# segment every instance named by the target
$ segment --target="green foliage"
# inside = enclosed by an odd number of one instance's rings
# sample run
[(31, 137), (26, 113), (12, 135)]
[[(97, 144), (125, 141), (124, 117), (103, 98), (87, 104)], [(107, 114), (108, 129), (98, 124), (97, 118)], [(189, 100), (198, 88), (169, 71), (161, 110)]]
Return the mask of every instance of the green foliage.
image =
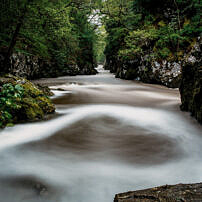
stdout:
[(94, 66), (95, 53), (93, 48), (96, 35), (94, 25), (88, 20), (92, 13), (96, 8), (100, 1), (98, 0), (92, 2), (89, 0), (79, 0), (81, 1), (67, 0), (56, 1), (38, 0), (24, 0), (20, 1), (12, 0), (4, 1), (0, 8), (1, 17), (0, 22), (1, 29), (0, 30), (0, 52), (5, 52), (7, 51), (13, 35), (25, 6), (27, 7), (25, 16), (23, 20), (23, 24), (20, 29), (14, 51), (37, 56), (44, 60), (52, 62), (58, 69), (58, 71), (62, 70), (72, 64), (78, 64), (82, 68), (85, 64), (85, 60), (93, 66)]
[[(77, 64), (81, 69), (85, 69), (86, 65), (95, 67), (95, 60), (103, 62), (105, 58), (102, 53), (105, 46), (105, 54), (108, 61), (115, 60), (119, 57), (132, 58), (132, 54), (143, 54), (147, 50), (148, 44), (155, 50), (154, 54), (157, 58), (166, 57), (166, 49), (171, 51), (173, 55), (177, 55), (177, 52), (182, 51), (189, 46), (193, 39), (201, 33), (201, 11), (202, 3), (198, 0), (129, 0), (125, 1), (121, 0), (94, 0), (63, 0), (59, 1), (37, 0), (26, 0), (18, 1), (14, 0), (4, 1), (0, 8), (1, 17), (0, 20), (0, 51), (7, 51), (14, 32), (16, 28), (25, 5), (27, 6), (26, 14), (23, 20), (23, 24), (20, 30), (15, 47), (15, 51), (27, 54), (36, 55), (42, 59), (52, 62), (58, 69), (58, 71), (62, 71), (72, 64)], [(90, 22), (96, 12), (101, 16), (103, 25), (103, 31), (105, 28), (106, 33), (100, 31), (98, 26)]]
[[(194, 38), (200, 35), (201, 31), (201, 9), (202, 5), (201, 1), (195, 0), (133, 0), (125, 2), (114, 0), (106, 0), (104, 4), (105, 8), (105, 16), (103, 17), (107, 32), (106, 43), (107, 45), (105, 51), (107, 62), (111, 64), (117, 60), (133, 60), (138, 57), (148, 54), (154, 59), (160, 60), (164, 59), (171, 60), (178, 60), (179, 55), (181, 56), (184, 52), (191, 44)], [(116, 67), (118, 65), (114, 63)]]
[(165, 59), (167, 59), (171, 53), (171, 52), (168, 48), (164, 47), (163, 49), (159, 49), (158, 54), (160, 57), (160, 58)]
[(94, 49), (96, 60), (99, 63), (104, 63), (105, 59), (104, 51), (106, 44), (106, 31), (104, 27), (105, 26), (101, 26), (99, 27), (98, 28), (96, 33), (95, 46), (94, 44)]
[(8, 75), (4, 78), (0, 77), (0, 83), (3, 83), (2, 87), (0, 91), (0, 127), (11, 126), (15, 123), (22, 121), (29, 120), (31, 121), (43, 118), (45, 114), (51, 113), (55, 111), (55, 108), (48, 97), (46, 95), (50, 93), (44, 87), (44, 91), (39, 89), (33, 84), (27, 80), (16, 76)]
[(15, 112), (16, 113), (19, 109), (20, 111), (21, 107), (20, 103), (23, 97), (24, 93), (24, 88), (19, 84), (13, 85), (10, 83), (6, 84), (4, 84), (0, 92), (0, 127), (4, 125), (6, 123), (11, 123), (13, 120), (13, 115), (11, 115)]
[(153, 27), (148, 27), (150, 28), (139, 30), (137, 30), (129, 33), (129, 36), (125, 37), (125, 45), (124, 49), (120, 49), (119, 52), (119, 58), (123, 60), (132, 60), (144, 53), (142, 52), (151, 45), (150, 42), (154, 40), (157, 40), (158, 36), (158, 34), (157, 30)]

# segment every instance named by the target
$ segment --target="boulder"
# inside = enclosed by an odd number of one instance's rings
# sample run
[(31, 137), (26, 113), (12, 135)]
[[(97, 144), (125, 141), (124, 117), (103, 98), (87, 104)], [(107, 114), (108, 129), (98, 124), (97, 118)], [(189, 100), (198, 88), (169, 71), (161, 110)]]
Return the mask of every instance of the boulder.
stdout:
[(46, 114), (55, 113), (55, 107), (48, 96), (52, 95), (48, 87), (44, 87), (40, 86), (40, 89), (35, 85), (29, 81), (23, 78), (14, 76), (9, 74), (2, 77), (0, 77), (0, 127), (2, 127), (16, 123), (20, 122), (31, 121), (39, 120), (44, 118)]
[(187, 111), (191, 112), (192, 116), (194, 116), (201, 124), (202, 122), (202, 57), (201, 53), (202, 43), (202, 38), (200, 37), (199, 36), (195, 44), (190, 52), (186, 56), (184, 59), (182, 66), (182, 81), (180, 87), (181, 100), (182, 102), (181, 108), (183, 111)]
[(202, 201), (202, 183), (198, 183), (196, 184), (187, 184), (167, 185), (153, 188), (142, 190), (137, 191), (133, 191), (125, 193), (117, 194), (114, 199), (114, 202), (180, 202), (178, 201), (185, 202), (198, 202)]

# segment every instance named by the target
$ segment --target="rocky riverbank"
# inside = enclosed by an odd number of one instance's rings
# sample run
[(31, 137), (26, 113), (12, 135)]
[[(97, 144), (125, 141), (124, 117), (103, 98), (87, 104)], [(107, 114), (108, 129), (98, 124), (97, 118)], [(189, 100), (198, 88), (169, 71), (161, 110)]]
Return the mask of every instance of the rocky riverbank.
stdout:
[(10, 74), (0, 78), (0, 127), (11, 126), (16, 123), (29, 121), (33, 121), (43, 119), (45, 115), (50, 114), (55, 112), (55, 107), (48, 96), (52, 95), (52, 94), (48, 87), (38, 86), (35, 85), (29, 81), (23, 78), (14, 76)]
[[(112, 19), (110, 13), (108, 20), (105, 21), (107, 34), (106, 39), (107, 43), (105, 51), (106, 59), (105, 68), (116, 75), (117, 78), (132, 80), (136, 80), (148, 83), (165, 85), (170, 88), (180, 88), (182, 103), (181, 109), (190, 112), (200, 123), (202, 118), (201, 97), (201, 37), (201, 3), (197, 1), (169, 1), (137, 0), (134, 7), (126, 4), (126, 16), (131, 16), (126, 19), (124, 14)], [(113, 15), (117, 16), (115, 10)]]
[(120, 194), (117, 194), (115, 197), (114, 202), (180, 202), (178, 201), (187, 202), (198, 202), (202, 201), (202, 183), (198, 183), (196, 184), (188, 184), (168, 185), (162, 186), (148, 189), (131, 192), (124, 193)]
[[(97, 72), (94, 68), (94, 64), (86, 63), (86, 65), (84, 66), (78, 66), (78, 65), (74, 63), (70, 64), (66, 64), (66, 66), (61, 68), (54, 62), (50, 60), (44, 60), (40, 58), (37, 56), (32, 55), (28, 55), (21, 53), (13, 53), (9, 61), (9, 66), (7, 72), (16, 76), (23, 77), (28, 79), (45, 78), (57, 77), (67, 75), (71, 76), (78, 75), (89, 75), (96, 74)], [(4, 57), (4, 53), (0, 53), (0, 66), (3, 66)]]
[(200, 36), (190, 52), (186, 56), (182, 66), (182, 81), (180, 87), (181, 99), (182, 103), (181, 108), (182, 110), (191, 112), (192, 116), (194, 116), (198, 121), (202, 123), (202, 57), (201, 53), (202, 45), (202, 39)]
[[(162, 84), (168, 87), (179, 87), (181, 96), (181, 110), (191, 112), (191, 115), (195, 117), (201, 124), (202, 120), (202, 61), (201, 57), (202, 41), (202, 37), (198, 37), (195, 41), (184, 54), (180, 61), (171, 63), (165, 60), (158, 62), (159, 61), (150, 62), (147, 60), (149, 55), (142, 56), (133, 61), (129, 61), (125, 64), (121, 63), (117, 63), (118, 69), (112, 69), (112, 73), (114, 70), (116, 77), (124, 79), (133, 79), (140, 80), (147, 83), (151, 83)], [(109, 64), (106, 64), (107, 69)]]
[[(124, 60), (119, 57), (115, 57), (115, 62), (111, 58), (107, 60), (105, 65), (105, 69), (109, 69), (111, 72), (115, 74), (117, 78), (125, 79), (130, 80), (139, 80), (143, 82), (148, 83), (160, 84), (166, 86), (170, 88), (177, 88), (181, 86), (181, 92), (186, 90), (186, 86), (183, 91), (182, 88), (187, 85), (184, 83), (189, 82), (188, 83), (192, 82), (193, 83), (196, 79), (199, 83), (200, 73), (196, 73), (196, 77), (194, 72), (198, 72), (201, 65), (201, 37), (196, 38), (193, 42), (187, 49), (178, 59), (179, 60), (169, 61), (169, 57), (168, 59), (155, 60), (154, 56), (155, 52), (151, 47), (152, 41), (150, 40), (144, 42), (145, 44), (144, 48), (146, 49), (145, 52), (139, 55), (133, 55), (136, 57), (132, 60)], [(192, 78), (190, 75), (191, 72)]]

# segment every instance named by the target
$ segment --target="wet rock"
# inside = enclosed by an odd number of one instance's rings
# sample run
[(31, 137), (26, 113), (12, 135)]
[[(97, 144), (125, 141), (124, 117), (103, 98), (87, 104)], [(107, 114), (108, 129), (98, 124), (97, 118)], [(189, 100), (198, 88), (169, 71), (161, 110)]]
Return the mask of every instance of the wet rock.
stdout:
[(58, 202), (62, 201), (61, 199), (61, 195), (60, 190), (58, 187), (53, 185), (48, 181), (44, 178), (42, 178), (36, 175), (13, 175), (9, 176), (1, 176), (0, 179), (0, 184), (1, 188), (0, 193), (1, 193), (1, 197), (0, 201), (3, 202), (34, 202)]
[(0, 126), (2, 127), (8, 125), (6, 124), (28, 121), (33, 121), (37, 120), (42, 119), (44, 118), (46, 114), (50, 114), (55, 112), (55, 107), (52, 103), (48, 95), (50, 95), (50, 90), (46, 87), (41, 87), (42, 91), (35, 85), (29, 81), (23, 78), (14, 76), (10, 74), (7, 75), (3, 77), (0, 77), (0, 86), (4, 88), (4, 84), (8, 84), (14, 89), (18, 87), (22, 90), (22, 94), (21, 95), (17, 95), (14, 91), (14, 90), (11, 91), (9, 97), (5, 93), (3, 101), (1, 98), (0, 105)]
[(34, 188), (37, 194), (42, 196), (43, 195), (47, 193), (48, 191), (46, 187), (47, 186), (42, 185), (44, 184), (38, 183), (34, 185)]
[[(30, 55), (26, 55), (22, 53), (13, 53), (9, 61), (9, 65), (7, 69), (7, 73), (10, 73), (16, 76), (23, 77), (28, 79), (32, 79), (54, 77), (69, 75), (69, 76), (73, 76), (81, 74), (89, 74), (87, 75), (95, 74), (97, 73), (95, 69), (93, 64), (90, 64), (86, 63), (84, 67), (80, 67), (76, 64), (75, 63), (71, 64), (66, 64), (65, 66), (59, 67), (54, 61), (50, 60), (44, 60), (36, 56)], [(3, 64), (4, 58), (5, 53), (1, 52), (0, 55), (0, 68)], [(4, 69), (6, 68), (1, 68)]]
[(80, 68), (78, 72), (79, 75), (96, 75), (94, 74), (98, 73), (96, 69), (95, 70), (92, 64), (88, 64), (88, 62), (84, 67)]
[(44, 86), (40, 84), (35, 84), (39, 90), (40, 89), (42, 92), (43, 90), (44, 95), (49, 96), (53, 96), (54, 94), (48, 86)]
[(171, 88), (178, 88), (180, 84), (181, 80), (181, 62), (170, 62), (166, 60), (158, 61), (149, 60), (149, 53), (148, 55), (146, 54), (138, 59), (131, 61), (124, 62), (120, 61), (118, 67), (115, 72), (117, 78), (127, 79), (131, 80), (135, 79), (136, 80), (138, 79), (144, 82), (148, 83), (161, 84)]
[(11, 185), (17, 189), (23, 189), (26, 193), (26, 190), (30, 192), (28, 193), (34, 193), (34, 195), (41, 197), (48, 196), (49, 191), (52, 191), (50, 187), (48, 187), (46, 183), (41, 179), (38, 178), (34, 176), (15, 176), (13, 177), (1, 178), (1, 182), (2, 182), (5, 184)]
[(197, 183), (199, 184), (188, 184), (168, 185), (162, 186), (148, 189), (131, 192), (124, 193), (120, 194), (117, 194), (115, 197), (114, 202), (180, 202), (178, 201), (187, 202), (200, 202), (202, 199), (202, 183)]
[(182, 81), (180, 87), (181, 100), (182, 102), (181, 109), (185, 111), (189, 111), (198, 121), (202, 123), (202, 58), (201, 54), (202, 42), (202, 38), (200, 37), (199, 37), (196, 43), (193, 47), (191, 51), (188, 53), (184, 59), (182, 67)]

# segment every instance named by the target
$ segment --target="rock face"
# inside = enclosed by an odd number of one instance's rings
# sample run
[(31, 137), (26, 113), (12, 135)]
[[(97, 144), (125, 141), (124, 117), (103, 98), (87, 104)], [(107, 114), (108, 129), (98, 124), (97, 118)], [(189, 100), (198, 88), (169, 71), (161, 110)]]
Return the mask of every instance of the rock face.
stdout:
[(159, 84), (164, 85), (171, 88), (178, 88), (180, 84), (181, 80), (181, 61), (177, 62), (171, 62), (167, 60), (166, 59), (161, 61), (153, 60), (154, 59), (150, 57), (153, 53), (149, 50), (150, 51), (144, 54), (145, 55), (140, 55), (135, 58), (134, 60), (124, 61), (120, 60), (120, 58), (106, 60), (105, 69), (109, 69), (113, 74), (114, 72), (117, 78), (118, 78), (130, 80), (139, 80), (148, 83)]
[[(202, 37), (198, 37), (187, 49), (181, 56), (179, 61), (170, 62), (166, 60), (162, 60), (161, 62), (151, 59), (149, 55), (153, 55), (151, 50), (147, 53), (138, 56), (133, 60), (124, 62), (117, 57), (116, 60), (114, 58), (110, 58), (106, 61), (105, 68), (110, 70), (111, 72), (115, 73), (116, 77), (124, 79), (134, 79), (142, 81), (147, 83), (162, 84), (168, 87), (175, 88), (179, 87), (182, 101), (181, 110), (188, 111), (202, 124), (202, 58), (201, 52), (202, 48)], [(150, 44), (149, 42), (146, 44)], [(146, 48), (149, 49), (149, 47)]]
[(145, 56), (133, 61), (130, 61), (126, 64), (119, 63), (118, 68), (116, 71), (116, 77), (124, 79), (133, 79), (140, 80), (147, 83), (161, 84), (172, 88), (178, 88), (181, 80), (181, 62), (170, 62), (166, 60), (160, 61), (162, 62), (156, 61), (152, 62), (148, 60), (149, 55), (145, 55)]
[[(196, 9), (192, 6), (185, 8), (189, 4), (188, 1), (180, 1), (177, 3), (181, 6), (180, 10), (185, 10), (178, 17), (178, 9), (174, 3), (170, 1), (155, 1), (148, 0), (143, 1), (139, 0), (136, 5), (138, 11), (138, 3), (140, 7), (138, 12), (134, 11), (138, 16), (140, 11), (142, 17), (140, 21), (134, 23), (135, 26), (126, 25), (131, 29), (120, 29), (121, 24), (114, 20), (109, 21), (108, 42), (105, 52), (106, 52), (106, 62), (105, 69), (108, 69), (115, 74), (117, 78), (132, 80), (139, 80), (148, 83), (161, 84), (171, 88), (177, 88), (180, 86), (182, 69), (184, 59), (190, 50), (197, 35), (200, 35), (200, 30), (198, 33), (198, 27), (192, 27), (193, 21), (192, 23), (194, 13), (196, 13)], [(117, 31), (112, 32), (109, 28), (112, 28)], [(155, 6), (155, 2), (158, 4)]]
[(201, 53), (202, 43), (202, 38), (200, 37), (199, 37), (196, 42), (189, 54), (187, 54), (183, 63), (182, 68), (182, 81), (180, 87), (181, 99), (182, 103), (181, 108), (182, 110), (191, 112), (191, 113), (198, 121), (202, 123), (202, 57)]
[(118, 193), (115, 197), (114, 202), (180, 202), (178, 201), (187, 202), (198, 202), (202, 201), (202, 183), (197, 183), (199, 184), (188, 184), (168, 185), (163, 186), (154, 188), (137, 191), (119, 194)]
[[(9, 69), (6, 71), (16, 76), (24, 77), (25, 78), (29, 79), (33, 79), (45, 77), (56, 77), (61, 76), (68, 75), (72, 76), (80, 74), (95, 74), (97, 73), (93, 66), (94, 65), (87, 65), (84, 67), (78, 67), (78, 65), (74, 64), (70, 64), (65, 67), (62, 68), (57, 66), (54, 62), (49, 61), (45, 61), (35, 56), (30, 55), (30, 56), (22, 54), (23, 53), (15, 53), (11, 56), (10, 60)], [(3, 53), (1, 53), (0, 56), (0, 64), (2, 67), (4, 58)]]

